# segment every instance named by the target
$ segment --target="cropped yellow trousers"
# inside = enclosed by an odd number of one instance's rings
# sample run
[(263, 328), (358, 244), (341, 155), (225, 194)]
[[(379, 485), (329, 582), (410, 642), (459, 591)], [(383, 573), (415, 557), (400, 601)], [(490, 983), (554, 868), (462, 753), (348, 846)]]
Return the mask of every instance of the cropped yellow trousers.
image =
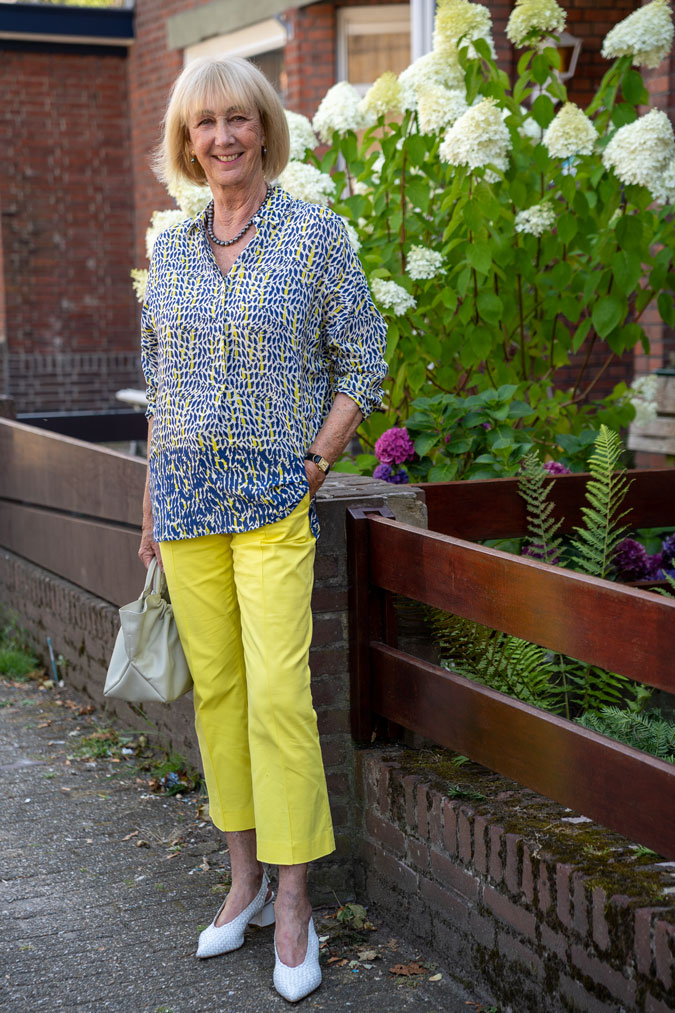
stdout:
[(293, 512), (282, 520), (249, 532), (211, 535), (161, 543), (162, 557), (178, 630), (194, 682), (195, 723), (205, 775), (211, 819), (223, 831), (256, 830), (258, 860), (268, 863), (289, 865), (308, 862), (334, 851), (335, 846), (315, 712), (312, 705), (308, 659), (312, 631), (311, 600), (315, 540), (308, 523), (309, 493)]

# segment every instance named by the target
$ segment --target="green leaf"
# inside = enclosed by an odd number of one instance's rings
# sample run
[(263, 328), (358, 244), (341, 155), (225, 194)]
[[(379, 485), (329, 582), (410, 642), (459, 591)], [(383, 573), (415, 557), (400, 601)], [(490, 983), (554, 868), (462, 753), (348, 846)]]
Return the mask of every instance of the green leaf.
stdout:
[(549, 62), (542, 53), (537, 53), (533, 59), (532, 68), (532, 76), (539, 86), (545, 84), (551, 74), (551, 68)]
[(460, 435), (452, 437), (445, 446), (446, 453), (461, 454), (467, 453), (471, 449), (473, 442), (473, 438), (469, 436)]
[(571, 212), (565, 212), (557, 221), (557, 229), (558, 235), (562, 243), (568, 245), (577, 233), (578, 225), (576, 217)]
[(591, 318), (586, 318), (579, 324), (574, 333), (572, 341), (572, 345), (574, 352), (577, 352), (585, 340), (590, 330), (591, 324)]
[(543, 128), (547, 127), (553, 119), (555, 114), (555, 108), (551, 99), (546, 94), (540, 94), (535, 100), (532, 106), (532, 115), (538, 125)]
[(625, 304), (620, 298), (611, 294), (602, 297), (598, 300), (593, 308), (592, 315), (592, 323), (598, 335), (602, 338), (604, 338), (621, 323), (624, 314)]
[(619, 103), (612, 109), (611, 118), (612, 123), (615, 127), (619, 128), (635, 121), (639, 117), (633, 106), (626, 103)]
[(499, 324), (502, 318), (503, 312), (503, 301), (493, 292), (482, 292), (478, 295), (477, 304), (479, 314), (487, 323), (494, 324)]
[(636, 70), (631, 68), (625, 73), (622, 84), (622, 92), (626, 101), (632, 105), (647, 104), (649, 101), (649, 94), (644, 84), (641, 74)]
[(466, 258), (471, 267), (483, 274), (488, 275), (492, 261), (489, 245), (483, 241), (467, 245)]
[(475, 354), (480, 359), (486, 359), (492, 349), (493, 341), (492, 334), (488, 328), (479, 326), (474, 327), (470, 335), (470, 341), (471, 347)]
[(659, 313), (663, 321), (670, 327), (675, 326), (675, 306), (672, 293), (661, 292), (658, 296), (657, 302)]
[(643, 247), (643, 228), (642, 223), (636, 215), (625, 214), (618, 221), (616, 227), (616, 234), (618, 242), (625, 251), (631, 251), (641, 255)]
[(441, 434), (437, 433), (424, 433), (415, 439), (414, 444), (417, 454), (421, 457), (426, 456), (431, 449), (438, 444), (441, 438)]

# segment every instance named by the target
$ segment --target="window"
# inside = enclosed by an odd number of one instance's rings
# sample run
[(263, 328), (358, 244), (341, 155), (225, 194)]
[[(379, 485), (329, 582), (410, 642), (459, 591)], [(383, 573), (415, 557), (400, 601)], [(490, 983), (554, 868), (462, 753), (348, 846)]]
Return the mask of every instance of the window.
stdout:
[(280, 22), (272, 18), (234, 32), (219, 35), (189, 46), (184, 49), (184, 64), (186, 65), (196, 58), (238, 55), (249, 59), (262, 70), (276, 89), (283, 102), (286, 89), (286, 78), (284, 62), (284, 50), (287, 40), (287, 32)]
[(376, 6), (343, 8), (338, 10), (338, 45), (337, 60), (338, 80), (347, 80), (362, 93), (386, 70), (399, 74), (410, 64), (411, 45), (410, 4), (386, 4)]

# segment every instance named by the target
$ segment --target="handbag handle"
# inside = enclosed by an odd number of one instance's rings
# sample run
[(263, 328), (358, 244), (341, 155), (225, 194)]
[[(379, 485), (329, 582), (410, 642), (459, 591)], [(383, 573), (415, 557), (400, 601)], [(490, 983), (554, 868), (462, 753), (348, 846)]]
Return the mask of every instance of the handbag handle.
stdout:
[(152, 559), (148, 566), (144, 588), (144, 594), (152, 593), (162, 595), (167, 589), (165, 576), (158, 566), (156, 555)]

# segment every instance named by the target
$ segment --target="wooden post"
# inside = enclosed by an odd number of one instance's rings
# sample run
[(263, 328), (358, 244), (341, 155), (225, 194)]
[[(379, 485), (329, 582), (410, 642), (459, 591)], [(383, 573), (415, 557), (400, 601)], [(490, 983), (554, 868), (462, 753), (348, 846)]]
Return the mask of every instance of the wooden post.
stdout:
[(393, 515), (387, 506), (374, 509), (352, 508), (347, 509), (346, 524), (349, 574), (350, 672), (351, 729), (353, 737), (359, 743), (370, 743), (374, 726), (371, 705), (370, 645), (372, 640), (381, 640), (384, 632), (392, 629), (391, 616), (385, 617), (385, 594), (379, 589), (373, 589), (370, 584), (368, 516), (374, 514), (393, 519)]

